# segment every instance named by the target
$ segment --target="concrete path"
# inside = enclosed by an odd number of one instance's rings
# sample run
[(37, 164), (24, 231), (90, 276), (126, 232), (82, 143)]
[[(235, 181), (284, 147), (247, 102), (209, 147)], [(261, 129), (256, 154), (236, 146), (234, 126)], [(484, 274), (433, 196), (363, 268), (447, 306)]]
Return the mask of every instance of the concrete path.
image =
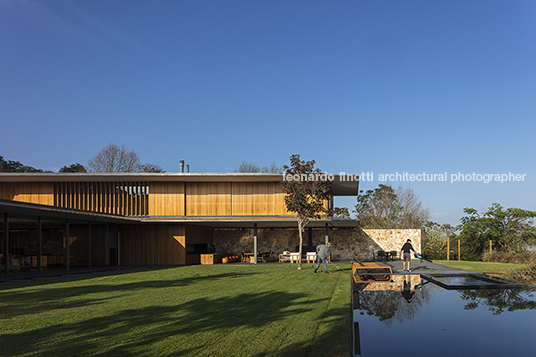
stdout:
[[(440, 274), (459, 273), (473, 273), (475, 272), (458, 269), (428, 262), (423, 260), (422, 262), (418, 259), (412, 259), (410, 264), (411, 272), (416, 274), (425, 273), (436, 273)], [(403, 261), (399, 260), (389, 261), (385, 262), (387, 264), (392, 268), (394, 273), (404, 273), (403, 268)]]
[[(428, 262), (423, 260), (422, 262), (418, 259), (412, 259), (410, 264), (411, 272), (410, 274), (431, 273), (444, 274), (452, 274), (474, 273), (474, 272), (445, 266)], [(396, 260), (394, 261), (383, 261), (380, 263), (384, 263), (390, 266), (395, 274), (408, 274), (408, 273), (403, 270), (403, 260)], [(353, 261), (341, 261), (339, 262), (335, 262), (335, 264), (351, 264)]]

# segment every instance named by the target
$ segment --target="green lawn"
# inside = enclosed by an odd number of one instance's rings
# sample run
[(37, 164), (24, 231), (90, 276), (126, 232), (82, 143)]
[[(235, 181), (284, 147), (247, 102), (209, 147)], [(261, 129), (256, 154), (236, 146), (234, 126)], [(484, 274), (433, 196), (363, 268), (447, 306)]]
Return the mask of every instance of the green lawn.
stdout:
[(460, 269), (465, 270), (471, 271), (479, 273), (504, 273), (508, 270), (521, 265), (517, 264), (497, 263), (491, 262), (467, 261), (462, 261), (452, 260), (448, 261), (444, 260), (434, 260), (434, 263)]
[(225, 265), (175, 267), (163, 269), (124, 272), (115, 274), (4, 285), (0, 285), (0, 355), (5, 356), (278, 356), (349, 356), (351, 352), (351, 309), (350, 266), (339, 265), (346, 273), (329, 266), (333, 274), (313, 273), (311, 265), (304, 265), (303, 271), (298, 271), (296, 265), (273, 265), (239, 266)]

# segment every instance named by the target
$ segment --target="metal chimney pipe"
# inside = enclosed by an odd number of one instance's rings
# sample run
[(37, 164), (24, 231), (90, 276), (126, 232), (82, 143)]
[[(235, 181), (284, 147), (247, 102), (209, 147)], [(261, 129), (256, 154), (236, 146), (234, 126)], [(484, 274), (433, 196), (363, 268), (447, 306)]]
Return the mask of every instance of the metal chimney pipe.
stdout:
[(184, 171), (184, 160), (180, 160), (179, 163), (179, 167), (180, 173), (183, 173)]
[(189, 173), (189, 169), (190, 165), (188, 164), (186, 165), (187, 171), (187, 173)]

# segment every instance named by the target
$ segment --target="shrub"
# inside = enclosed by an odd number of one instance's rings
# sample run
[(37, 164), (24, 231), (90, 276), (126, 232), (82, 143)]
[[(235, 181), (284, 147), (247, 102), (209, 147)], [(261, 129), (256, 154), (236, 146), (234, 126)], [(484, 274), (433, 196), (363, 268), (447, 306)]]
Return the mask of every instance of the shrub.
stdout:
[(519, 252), (511, 251), (494, 251), (492, 252), (485, 252), (483, 255), (483, 261), (486, 262), (511, 263), (520, 264), (529, 264), (532, 262), (536, 262), (536, 252), (524, 251)]
[(532, 284), (536, 284), (536, 262), (532, 262), (525, 266), (509, 270), (505, 274), (506, 278), (518, 281)]

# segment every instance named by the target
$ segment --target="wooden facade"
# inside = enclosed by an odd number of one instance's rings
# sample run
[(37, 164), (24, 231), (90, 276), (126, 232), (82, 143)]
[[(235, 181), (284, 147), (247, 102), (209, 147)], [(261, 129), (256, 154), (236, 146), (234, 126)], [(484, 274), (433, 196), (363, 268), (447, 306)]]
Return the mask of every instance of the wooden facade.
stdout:
[(179, 265), (200, 263), (200, 254), (188, 254), (187, 247), (188, 244), (202, 244), (208, 246), (212, 245), (213, 241), (213, 228), (175, 224), (147, 224), (138, 226), (132, 225), (127, 225), (121, 226), (119, 230), (120, 233), (121, 265)]
[[(42, 259), (46, 261), (65, 251), (65, 266), (132, 265), (179, 265), (200, 263), (200, 254), (206, 254), (213, 243), (214, 230), (221, 225), (225, 227), (252, 227), (259, 222), (277, 222), (270, 224), (284, 225), (293, 220), (294, 214), (287, 211), (280, 175), (216, 174), (181, 175), (177, 174), (23, 174), (19, 175), (0, 174), (0, 200), (42, 205), (46, 207), (29, 205), (30, 220), (47, 218), (47, 228), (50, 232), (45, 234)], [(23, 239), (21, 233), (13, 233), (17, 238), (9, 243), (8, 254), (21, 257), (34, 256), (37, 244), (34, 222), (28, 222), (28, 215), (24, 215), (25, 223), (18, 228), (8, 228), (23, 232), (33, 232)], [(68, 250), (61, 235), (70, 223)], [(60, 251), (49, 252), (47, 246), (59, 247)], [(59, 215), (70, 216), (75, 218), (54, 218)], [(332, 206), (332, 199), (325, 206)]]
[(54, 206), (54, 183), (50, 182), (6, 182), (4, 183), (0, 183), (0, 199), (39, 204)]
[(89, 182), (68, 182), (4, 183), (0, 185), (0, 199), (40, 204), (78, 210), (127, 216), (250, 216), (290, 216), (284, 201), (285, 194), (278, 182), (137, 182), (130, 181)]

